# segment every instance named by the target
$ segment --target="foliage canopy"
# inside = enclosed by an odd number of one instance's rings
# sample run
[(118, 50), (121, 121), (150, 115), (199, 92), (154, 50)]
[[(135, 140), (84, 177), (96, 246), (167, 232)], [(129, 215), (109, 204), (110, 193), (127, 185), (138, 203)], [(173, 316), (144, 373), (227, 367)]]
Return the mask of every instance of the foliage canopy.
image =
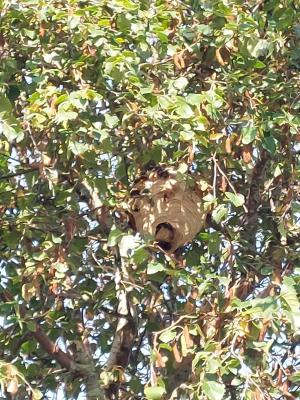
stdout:
[[(243, 1), (239, 0), (171, 1), (153, 0), (56, 0), (1, 0), (0, 5), (0, 214), (0, 254), (1, 282), (0, 377), (3, 398), (26, 399), (50, 398), (60, 388), (68, 399), (75, 399), (84, 391), (88, 399), (258, 399), (295, 399), (300, 397), (299, 344), (300, 332), (299, 289), (299, 254), (300, 244), (299, 205), (300, 13), (299, 2), (288, 0)], [(184, 173), (188, 170), (202, 177), (204, 186), (211, 189), (204, 199), (207, 209), (212, 209), (206, 228), (174, 258), (162, 252), (150, 241), (134, 238), (125, 212), (130, 188), (137, 176), (152, 165), (172, 165)]]

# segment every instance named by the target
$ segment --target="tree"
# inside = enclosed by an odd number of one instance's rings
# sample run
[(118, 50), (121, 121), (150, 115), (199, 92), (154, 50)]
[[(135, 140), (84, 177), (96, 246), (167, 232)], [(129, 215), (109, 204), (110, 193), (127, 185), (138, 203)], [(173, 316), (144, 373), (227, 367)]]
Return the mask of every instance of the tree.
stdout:
[[(299, 347), (300, 314), (299, 307), (300, 242), (299, 205), (300, 12), (299, 3), (291, 0), (233, 1), (91, 0), (2, 0), (0, 32), (0, 136), (1, 288), (0, 375), (3, 399), (29, 399), (52, 398), (57, 389), (63, 391), (66, 399), (76, 399), (83, 392), (88, 399), (298, 399), (300, 394)], [(202, 201), (208, 213), (207, 224), (196, 237), (173, 255), (163, 251), (150, 238), (134, 236), (128, 215), (129, 193), (136, 178), (154, 166), (173, 166), (185, 176), (200, 176), (207, 192)]]

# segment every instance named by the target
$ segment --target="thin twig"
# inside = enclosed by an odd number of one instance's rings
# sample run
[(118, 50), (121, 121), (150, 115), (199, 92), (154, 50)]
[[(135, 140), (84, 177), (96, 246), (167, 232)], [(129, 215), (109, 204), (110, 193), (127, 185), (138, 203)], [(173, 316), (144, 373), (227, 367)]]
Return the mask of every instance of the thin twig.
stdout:
[(19, 164), (28, 165), (28, 164), (17, 159), (13, 157), (2, 152), (0, 152), (0, 156), (6, 157), (6, 158), (19, 163)]
[(183, 315), (174, 322), (169, 326), (159, 331), (154, 332), (153, 334), (156, 336), (173, 328), (179, 324), (182, 320), (187, 319), (195, 319), (199, 318), (199, 316)]
[(25, 121), (25, 125), (28, 132), (30, 136), (32, 142), (35, 148), (35, 149), (40, 156), (42, 156), (42, 152), (40, 151), (36, 142), (32, 133), (31, 127), (28, 121)]
[[(235, 195), (238, 195), (234, 187), (223, 170), (222, 170), (217, 161), (214, 154), (214, 156), (212, 158), (216, 167), (221, 174), (226, 180), (228, 184), (232, 190)], [(248, 212), (248, 210), (244, 203), (243, 205), (244, 210), (247, 214)]]
[(213, 156), (214, 166), (213, 184), (213, 196), (215, 200), (216, 198), (216, 191), (217, 175), (217, 166), (215, 161), (216, 153), (216, 151)]

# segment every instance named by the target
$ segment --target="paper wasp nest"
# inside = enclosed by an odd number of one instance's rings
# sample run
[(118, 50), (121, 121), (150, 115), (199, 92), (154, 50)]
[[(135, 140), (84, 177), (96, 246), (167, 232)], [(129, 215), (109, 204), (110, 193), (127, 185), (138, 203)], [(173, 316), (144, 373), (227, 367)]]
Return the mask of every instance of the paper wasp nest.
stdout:
[(202, 197), (203, 193), (197, 183), (193, 181), (192, 188), (188, 183), (187, 176), (177, 173), (176, 169), (172, 167), (156, 167), (136, 180), (130, 192), (130, 211), (133, 216), (137, 231), (144, 235), (150, 235), (154, 237), (159, 246), (167, 252), (171, 253), (181, 246), (193, 239), (203, 226), (205, 221), (207, 212), (204, 209)]

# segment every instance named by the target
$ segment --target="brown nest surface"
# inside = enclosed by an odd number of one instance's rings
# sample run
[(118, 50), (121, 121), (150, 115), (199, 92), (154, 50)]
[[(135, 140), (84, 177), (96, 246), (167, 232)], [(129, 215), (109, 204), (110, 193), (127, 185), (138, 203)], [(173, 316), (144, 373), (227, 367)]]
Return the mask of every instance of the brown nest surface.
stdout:
[(162, 249), (169, 253), (173, 253), (179, 247), (192, 240), (204, 225), (207, 213), (204, 209), (203, 192), (196, 180), (192, 179), (192, 176), (178, 173), (174, 167), (156, 167), (136, 180), (131, 190), (129, 206), (134, 219), (137, 231), (144, 235), (151, 235)]

